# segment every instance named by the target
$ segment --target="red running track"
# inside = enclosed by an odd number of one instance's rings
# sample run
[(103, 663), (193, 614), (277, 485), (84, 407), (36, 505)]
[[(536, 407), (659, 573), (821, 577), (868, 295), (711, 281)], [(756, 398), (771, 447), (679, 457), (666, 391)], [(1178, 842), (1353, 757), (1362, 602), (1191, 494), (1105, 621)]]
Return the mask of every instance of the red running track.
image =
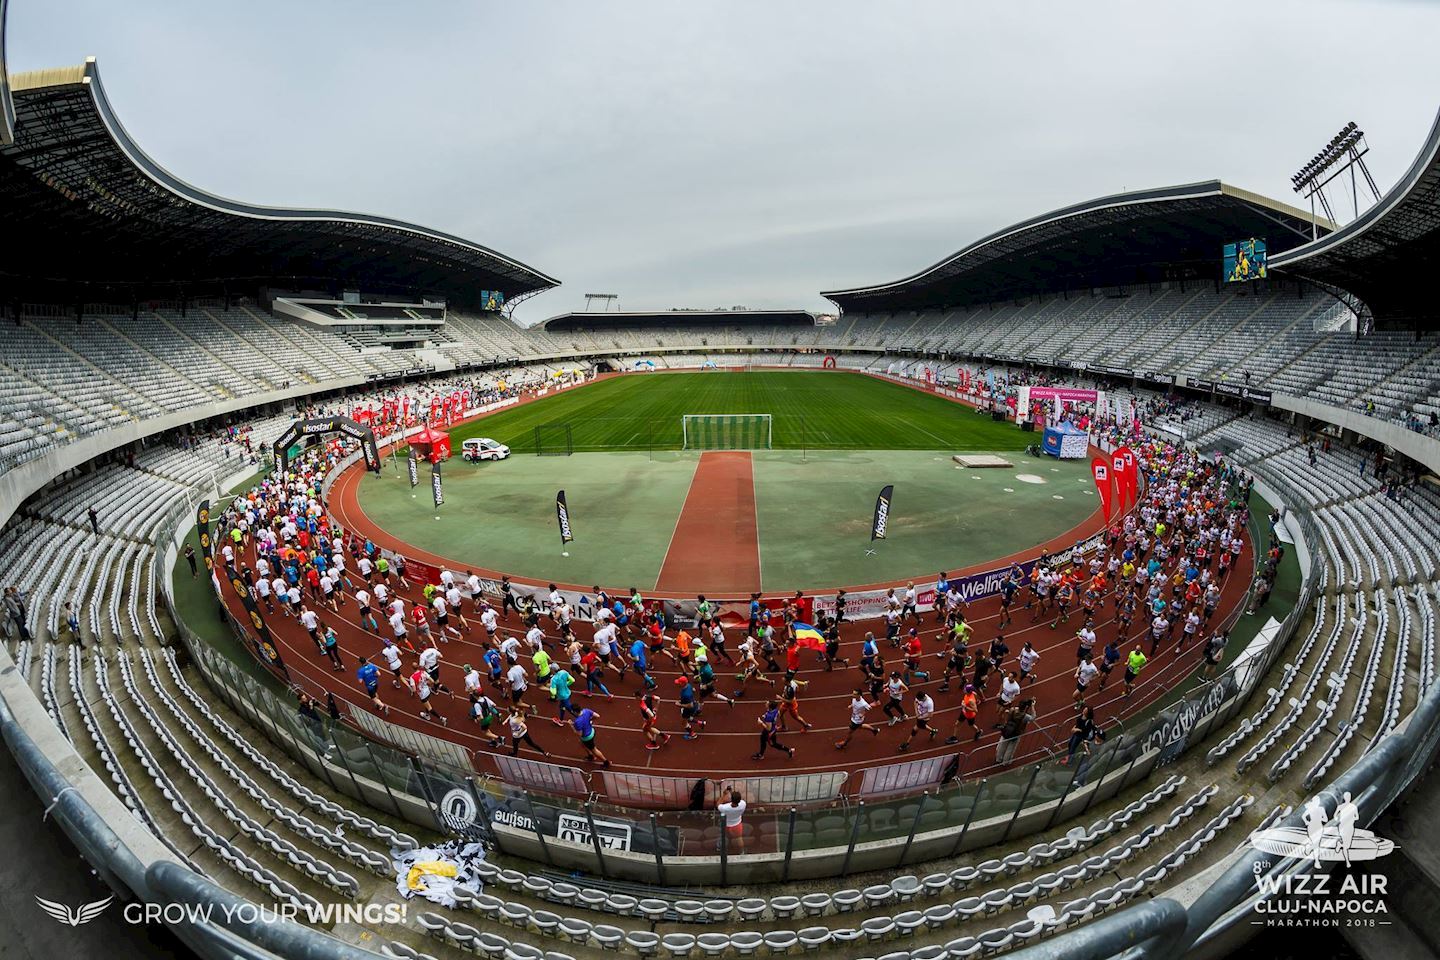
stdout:
[(760, 562), (753, 462), (749, 451), (702, 452), (657, 579), (656, 590), (667, 592), (710, 592), (740, 595), (760, 590)]
[[(815, 729), (782, 734), (782, 742), (797, 748), (793, 760), (772, 749), (760, 763), (749, 760), (756, 747), (756, 721), (770, 688), (754, 680), (733, 707), (714, 701), (703, 708), (708, 727), (691, 743), (676, 736), (660, 751), (645, 751), (632, 698), (639, 685), (633, 675), (609, 684), (615, 699), (576, 697), (577, 703), (598, 709), (598, 744), (619, 771), (697, 778), (845, 771), (851, 774), (880, 764), (960, 752), (962, 776), (990, 775), (997, 771), (994, 761), (997, 678), (992, 677), (980, 716), (983, 739), (946, 747), (943, 742), (958, 714), (960, 684), (938, 694), (940, 661), (929, 654), (945, 649), (933, 620), (927, 619), (920, 628), (932, 669), (931, 679), (911, 686), (928, 688), (937, 701), (936, 725), (943, 733), (933, 742), (918, 737), (909, 753), (897, 754), (898, 744), (911, 729), (908, 723), (884, 729), (876, 736), (859, 734), (843, 753), (832, 744), (847, 731), (849, 693), (858, 680), (858, 671), (839, 667), (828, 673), (807, 655), (800, 676), (808, 682), (799, 708)], [(1036, 680), (1023, 693), (1037, 698), (1038, 720), (1022, 738), (1013, 764), (1028, 762), (1064, 745), (1073, 717), (1074, 630), (1079, 626), (1078, 614), (1059, 627), (1037, 620), (1018, 603), (1014, 621), (1004, 632), (1011, 650), (1006, 669), (1027, 638), (1041, 654)], [(354, 676), (359, 656), (378, 656), (382, 637), (359, 625), (354, 600), (335, 613), (317, 606), (323, 621), (335, 627), (344, 659), (344, 672), (333, 672), (298, 622), (278, 612), (266, 618), (297, 689), (320, 695), (329, 690), (352, 710), (373, 710)], [(1124, 699), (1119, 668), (1104, 690), (1093, 690), (1088, 700), (1107, 727), (1144, 709), (1179, 684), (1200, 664), (1199, 644), (1178, 653), (1164, 643), (1143, 674), (1132, 697)], [(447, 727), (418, 717), (417, 702), (406, 692), (381, 683), (391, 722), (447, 739), (473, 752), (478, 771), (495, 773), (488, 747), (466, 716), (465, 698), (436, 694), (431, 703), (448, 721)], [(591, 769), (573, 731), (541, 720), (531, 724), (532, 735), (560, 762)], [(470, 635), (438, 643), (442, 653), (441, 679), (449, 688), (463, 690), (461, 662), (479, 663), (484, 648)], [(999, 601), (992, 598), (971, 605), (972, 649), (979, 650), (998, 632)], [(675, 734), (681, 730), (677, 708), (669, 692), (677, 672), (666, 659), (652, 665), (662, 699), (662, 728)], [(1226, 623), (1244, 598), (1247, 576), (1236, 573), (1226, 580), (1214, 624)], [(855, 661), (866, 630), (876, 621), (843, 625), (841, 655)], [(1108, 599), (1096, 615), (1097, 651), (1119, 629)], [(733, 694), (733, 675), (718, 657), (715, 661), (720, 692)], [(246, 621), (239, 599), (227, 586), (224, 600), (239, 622)], [(1247, 544), (1236, 570), (1252, 570), (1252, 544)], [(900, 662), (881, 640), (886, 664)], [(517, 618), (502, 624), (502, 633), (521, 626)], [(588, 641), (590, 625), (581, 623), (576, 633)], [(532, 687), (531, 701), (549, 707)], [(406, 652), (407, 670), (414, 669), (414, 657)], [(413, 600), (417, 587), (399, 593)], [(1138, 622), (1131, 637), (1147, 630)], [(540, 759), (527, 749), (520, 756)]]

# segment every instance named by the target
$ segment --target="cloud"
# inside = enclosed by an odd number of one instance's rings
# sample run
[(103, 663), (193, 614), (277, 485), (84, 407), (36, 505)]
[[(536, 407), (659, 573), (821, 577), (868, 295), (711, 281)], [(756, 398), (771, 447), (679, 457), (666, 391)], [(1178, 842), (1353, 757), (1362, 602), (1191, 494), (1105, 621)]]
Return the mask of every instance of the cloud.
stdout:
[(1293, 202), (1287, 177), (1352, 118), (1370, 134), (1372, 169), (1384, 189), (1408, 166), (1434, 114), (1437, 67), (1429, 47), (1440, 29), (1440, 5), (1284, 1), (1233, 11), (1212, 6), (1128, 2), (977, 4), (914, 0), (880, 4), (841, 0), (644, 0), (599, 4), (570, 0), (397, 4), (258, 1), (242, 5), (15, 0), (8, 44), (13, 71), (100, 58), (107, 89), (132, 135), (163, 165), (204, 189), (253, 202), (335, 207), (395, 216), (470, 237), (560, 278), (566, 285), (521, 307), (526, 323), (582, 306), (585, 291), (616, 292), (624, 309), (741, 304), (822, 308), (818, 289), (895, 279), (940, 259), (985, 233), (1039, 212), (1115, 191), (1216, 178)]

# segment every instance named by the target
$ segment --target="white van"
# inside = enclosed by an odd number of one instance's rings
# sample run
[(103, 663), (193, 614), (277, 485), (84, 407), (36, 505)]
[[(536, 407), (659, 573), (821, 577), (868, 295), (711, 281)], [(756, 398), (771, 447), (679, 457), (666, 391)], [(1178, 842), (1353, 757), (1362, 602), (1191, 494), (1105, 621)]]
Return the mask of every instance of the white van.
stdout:
[(489, 438), (472, 438), (464, 441), (462, 447), (462, 458), (467, 462), (476, 462), (486, 460), (502, 460), (512, 455), (509, 447)]

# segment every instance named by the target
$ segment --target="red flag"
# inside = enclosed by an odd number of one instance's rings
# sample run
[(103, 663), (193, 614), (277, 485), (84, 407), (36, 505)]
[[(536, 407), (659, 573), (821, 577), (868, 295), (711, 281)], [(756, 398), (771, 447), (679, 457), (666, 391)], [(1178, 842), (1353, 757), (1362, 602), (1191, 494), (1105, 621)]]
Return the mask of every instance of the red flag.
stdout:
[[(1116, 470), (1115, 477), (1122, 494), (1122, 509), (1127, 509), (1135, 504), (1138, 499), (1138, 465), (1134, 454), (1128, 446), (1124, 446), (1115, 450), (1113, 456), (1116, 462)], [(1119, 465), (1123, 462), (1123, 471)]]
[(1106, 523), (1110, 521), (1114, 491), (1114, 486), (1110, 472), (1111, 468), (1106, 458), (1098, 456), (1092, 459), (1092, 473), (1097, 491), (1101, 499), (1104, 518)]

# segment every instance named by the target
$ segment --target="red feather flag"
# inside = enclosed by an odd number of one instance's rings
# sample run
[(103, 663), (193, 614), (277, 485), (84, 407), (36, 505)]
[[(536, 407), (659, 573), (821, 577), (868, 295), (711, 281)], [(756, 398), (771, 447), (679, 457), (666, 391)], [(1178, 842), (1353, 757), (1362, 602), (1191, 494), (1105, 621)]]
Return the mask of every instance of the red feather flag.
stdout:
[(1107, 458), (1098, 456), (1092, 459), (1092, 473), (1097, 491), (1101, 499), (1104, 518), (1106, 523), (1110, 522), (1114, 492), (1114, 486), (1111, 475), (1111, 468)]

